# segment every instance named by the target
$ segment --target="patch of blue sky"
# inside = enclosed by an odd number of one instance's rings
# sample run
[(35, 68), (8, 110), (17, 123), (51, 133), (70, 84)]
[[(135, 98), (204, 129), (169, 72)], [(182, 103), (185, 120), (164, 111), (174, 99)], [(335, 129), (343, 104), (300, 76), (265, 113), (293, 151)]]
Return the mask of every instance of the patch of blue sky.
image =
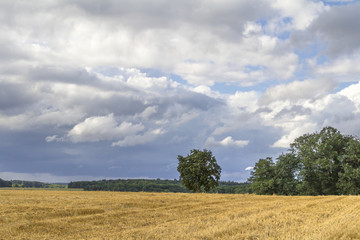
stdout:
[[(265, 34), (272, 36), (274, 36), (282, 40), (283, 40), (289, 39), (291, 32), (286, 30), (286, 31), (279, 32), (275, 32), (275, 36), (273, 30), (273, 29), (269, 31), (266, 30), (270, 30), (266, 28), (266, 25), (269, 23), (265, 20), (260, 20), (256, 21), (256, 23), (261, 25), (263, 30)], [(286, 17), (280, 20), (282, 21), (279, 24), (284, 26), (292, 23), (293, 19), (290, 17)]]
[(181, 76), (175, 74), (171, 74), (167, 77), (170, 77), (168, 78), (179, 83), (183, 85), (187, 85), (187, 81), (182, 78)]
[(226, 83), (222, 82), (217, 82), (210, 88), (214, 91), (215, 91), (219, 92), (223, 94), (233, 94), (237, 92), (235, 91), (239, 91), (239, 86), (238, 86), (235, 84)]
[[(119, 75), (123, 75), (125, 73), (124, 72), (121, 68), (108, 66), (101, 66), (99, 67), (95, 67), (93, 70), (105, 76), (112, 77)], [(176, 76), (175, 76), (157, 69), (145, 68), (140, 68), (142, 69), (138, 69), (141, 73), (145, 73), (147, 75), (145, 76), (156, 78), (165, 77), (172, 78), (177, 81), (177, 79), (180, 77)], [(179, 82), (182, 82), (180, 79)]]
[(292, 23), (293, 19), (290, 17), (286, 17), (282, 19), (283, 23), (287, 24)]
[(350, 86), (351, 85), (356, 84), (358, 83), (350, 82), (342, 82), (338, 83), (338, 86), (334, 89), (332, 93), (336, 93)]
[(314, 77), (310, 74), (312, 73), (313, 65), (308, 62), (310, 60), (316, 62), (312, 62), (316, 65), (320, 65), (330, 61), (330, 60), (325, 54), (324, 56), (326, 46), (322, 44), (316, 42), (304, 48), (298, 49), (297, 48), (294, 52), (298, 55), (299, 59), (299, 63), (301, 67), (295, 72), (295, 76), (296, 80), (303, 80)]
[(341, 6), (355, 3), (360, 1), (360, 0), (337, 0), (339, 1), (333, 0), (320, 0), (321, 3), (322, 1), (325, 5), (332, 6)]
[(268, 22), (264, 19), (260, 19), (256, 21), (256, 24), (258, 24), (262, 26), (263, 28), (267, 23)]
[(118, 75), (120, 75), (122, 72), (119, 68), (115, 67), (103, 66), (99, 66), (101, 67), (95, 67), (93, 70), (96, 72), (108, 77), (112, 77)]
[(265, 67), (260, 65), (247, 65), (244, 67), (244, 71), (248, 73), (255, 71), (260, 71), (258, 70), (264, 71), (268, 68)]
[(325, 55), (325, 51), (327, 47), (326, 44), (320, 44), (320, 43), (316, 41), (311, 44), (309, 44), (304, 47), (296, 49), (295, 49), (294, 53), (298, 55), (300, 63), (303, 63), (310, 59), (314, 59), (315, 57), (317, 65), (318, 64), (322, 64), (326, 62), (329, 62), (329, 58)]
[(165, 73), (162, 71), (158, 69), (148, 68), (143, 68), (138, 70), (142, 71), (141, 72), (146, 74), (146, 76), (154, 78), (167, 77), (169, 77), (169, 74)]
[[(249, 83), (251, 84), (242, 85), (241, 82), (216, 82), (211, 88), (212, 90), (217, 91), (221, 93), (228, 94), (234, 94), (237, 92), (245, 92), (252, 91), (261, 92), (265, 92), (267, 88), (273, 85), (277, 84), (277, 83), (276, 79), (268, 79), (268, 80), (261, 82), (259, 82), (255, 80), (254, 84)], [(263, 66), (259, 65), (247, 65), (242, 69), (245, 73), (249, 73), (258, 71), (262, 71), (263, 72), (267, 70), (267, 68)], [(248, 83), (251, 81), (250, 78)]]
[(211, 88), (213, 91), (217, 91), (223, 94), (234, 94), (237, 92), (248, 92), (252, 91), (264, 93), (269, 87), (279, 84), (279, 82), (275, 80), (269, 80), (263, 82), (252, 85), (246, 86), (242, 86), (236, 83), (230, 83), (218, 82), (214, 84)]
[(147, 76), (150, 77), (156, 78), (165, 77), (170, 80), (174, 81), (182, 85), (189, 85), (188, 82), (179, 75), (173, 73), (165, 72), (162, 71), (158, 69), (141, 69), (141, 72), (146, 73)]
[(282, 40), (284, 40), (289, 39), (289, 38), (291, 34), (291, 32), (289, 31), (285, 31), (280, 33), (277, 35), (277, 39), (278, 38)]
[[(289, 38), (291, 34), (291, 32), (289, 31), (284, 31), (279, 33), (278, 32), (277, 37), (280, 39), (285, 40)], [(285, 25), (284, 26), (291, 24), (293, 22), (293, 18), (290, 17), (286, 17), (282, 19), (282, 21), (281, 25)]]

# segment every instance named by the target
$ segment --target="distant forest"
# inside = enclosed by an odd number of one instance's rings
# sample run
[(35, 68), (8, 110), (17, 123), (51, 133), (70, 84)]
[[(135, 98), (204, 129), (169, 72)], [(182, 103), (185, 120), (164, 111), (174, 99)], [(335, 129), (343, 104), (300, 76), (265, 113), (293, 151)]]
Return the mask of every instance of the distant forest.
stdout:
[[(71, 182), (68, 184), (68, 188), (81, 188), (87, 191), (111, 191), (134, 192), (181, 192), (186, 193), (190, 191), (183, 186), (180, 181), (176, 180), (164, 180), (158, 179), (154, 180), (148, 179), (120, 179), (118, 180), (111, 180), (89, 181), (83, 181)], [(228, 193), (232, 194), (253, 193), (250, 189), (250, 184), (246, 183), (240, 183), (228, 181), (220, 181), (218, 186), (211, 191), (211, 193)]]
[[(186, 193), (191, 192), (183, 186), (179, 180), (164, 180), (158, 179), (154, 180), (150, 179), (127, 179), (90, 181), (77, 181), (66, 184), (62, 183), (54, 184), (45, 183), (37, 181), (30, 181), (16, 180), (6, 181), (0, 178), (0, 187), (27, 188), (73, 188), (82, 189), (86, 191), (110, 191), (133, 192), (179, 192)], [(219, 186), (212, 190), (211, 193), (224, 193), (235, 194), (252, 193), (249, 183), (240, 183), (228, 181), (220, 181)]]
[(5, 187), (24, 188), (66, 188), (67, 186), (67, 184), (63, 183), (49, 184), (51, 183), (45, 183), (37, 181), (31, 181), (15, 180), (7, 181), (0, 178), (0, 187)]

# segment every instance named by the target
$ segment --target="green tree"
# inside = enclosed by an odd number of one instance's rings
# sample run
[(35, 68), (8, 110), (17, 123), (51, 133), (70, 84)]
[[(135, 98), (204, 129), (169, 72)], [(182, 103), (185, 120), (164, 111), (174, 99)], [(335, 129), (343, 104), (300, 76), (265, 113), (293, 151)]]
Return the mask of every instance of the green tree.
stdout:
[(336, 129), (332, 127), (325, 127), (319, 132), (309, 134), (305, 134), (297, 138), (290, 146), (289, 153), (280, 155), (274, 164), (271, 158), (261, 159), (257, 162), (249, 179), (251, 186), (255, 193), (262, 194), (269, 194), (294, 195), (298, 194), (303, 195), (326, 195), (349, 194), (360, 194), (360, 142), (358, 138), (350, 135), (343, 135)]
[(277, 159), (277, 161), (274, 167), (275, 192), (276, 194), (283, 195), (297, 195), (297, 187), (299, 183), (299, 179), (300, 163), (299, 158), (293, 153), (287, 153), (285, 154), (281, 154)]
[(302, 194), (311, 195), (332, 195), (337, 194), (337, 189), (336, 185), (339, 177), (339, 173), (342, 167), (341, 164), (341, 156), (345, 154), (346, 146), (351, 137), (342, 135), (339, 131), (332, 127), (325, 127), (318, 133), (306, 134), (296, 139), (291, 145), (292, 150), (300, 159), (302, 166), (299, 174), (302, 179), (301, 185), (299, 187)]
[(180, 174), (180, 179), (183, 185), (190, 190), (194, 192), (209, 192), (213, 188), (217, 186), (220, 179), (221, 171), (221, 167), (217, 163), (215, 158), (212, 154), (212, 152), (205, 149), (202, 151), (196, 149), (192, 149), (190, 154), (185, 157), (178, 155), (178, 165), (177, 169)]
[(11, 181), (7, 181), (0, 178), (0, 187), (12, 187), (12, 185)]
[(254, 168), (249, 179), (249, 182), (251, 182), (251, 189), (252, 189), (254, 193), (259, 194), (266, 195), (270, 195), (275, 193), (275, 166), (273, 161), (272, 158), (268, 157), (265, 159), (261, 159), (256, 163)]
[(343, 166), (342, 170), (339, 173), (339, 179), (337, 183), (338, 194), (349, 194), (356, 195), (360, 194), (360, 143), (356, 138), (351, 138), (348, 142), (345, 150), (345, 154), (341, 158), (341, 162)]

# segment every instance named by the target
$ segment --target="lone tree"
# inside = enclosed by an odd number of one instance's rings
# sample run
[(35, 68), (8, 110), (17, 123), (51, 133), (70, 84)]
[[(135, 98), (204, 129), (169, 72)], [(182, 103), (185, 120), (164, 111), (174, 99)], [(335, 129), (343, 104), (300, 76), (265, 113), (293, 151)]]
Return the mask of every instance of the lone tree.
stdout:
[(183, 185), (193, 192), (209, 192), (213, 188), (217, 186), (220, 178), (221, 171), (221, 167), (217, 163), (215, 158), (212, 154), (212, 152), (205, 149), (202, 151), (196, 149), (192, 149), (191, 154), (184, 157), (178, 154), (178, 165), (177, 169), (180, 174), (180, 179)]

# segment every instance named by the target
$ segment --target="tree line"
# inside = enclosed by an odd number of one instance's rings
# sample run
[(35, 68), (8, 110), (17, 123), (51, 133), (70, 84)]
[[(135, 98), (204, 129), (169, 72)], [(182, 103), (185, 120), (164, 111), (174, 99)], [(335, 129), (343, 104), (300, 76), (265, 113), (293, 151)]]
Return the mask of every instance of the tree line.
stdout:
[(0, 178), (0, 187), (12, 187), (12, 182), (11, 181), (7, 181)]
[[(0, 187), (27, 188), (78, 188), (87, 191), (111, 191), (134, 192), (179, 192), (186, 193), (191, 192), (179, 180), (143, 179), (126, 179), (110, 180), (88, 181), (75, 181), (68, 184), (53, 184), (36, 181), (13, 180), (7, 181), (0, 178)], [(220, 181), (218, 186), (208, 191), (211, 193), (223, 193), (234, 194), (251, 193), (250, 184), (246, 183), (241, 183), (229, 181)]]
[(270, 157), (261, 159), (256, 163), (249, 179), (248, 179), (251, 184), (251, 189), (257, 194), (300, 195), (356, 195), (360, 194), (360, 142), (357, 137), (350, 135), (343, 135), (336, 129), (332, 127), (325, 127), (319, 132), (309, 134), (305, 134), (295, 139), (287, 153), (281, 154), (275, 161)]
[[(88, 181), (77, 181), (68, 183), (68, 188), (81, 188), (87, 191), (111, 191), (134, 192), (179, 192), (186, 193), (191, 192), (179, 180), (173, 179), (175, 180), (147, 179), (120, 179), (116, 180), (110, 180)], [(251, 193), (250, 185), (246, 183), (228, 182), (220, 182), (218, 186), (212, 189), (208, 192), (217, 193)]]
[(31, 181), (17, 180), (13, 180), (7, 181), (0, 178), (0, 187), (5, 187), (24, 188), (63, 188), (67, 187), (67, 184), (55, 184), (45, 183), (37, 181)]

